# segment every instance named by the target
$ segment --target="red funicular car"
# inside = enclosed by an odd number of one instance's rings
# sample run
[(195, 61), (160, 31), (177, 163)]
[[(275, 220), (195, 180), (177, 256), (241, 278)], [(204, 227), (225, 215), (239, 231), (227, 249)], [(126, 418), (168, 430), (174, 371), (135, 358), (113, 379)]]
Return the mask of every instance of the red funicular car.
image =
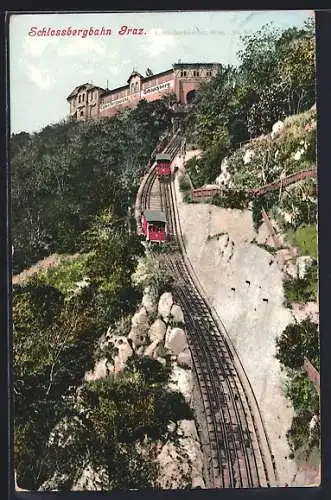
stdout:
[(167, 224), (166, 220), (165, 213), (159, 210), (145, 210), (142, 215), (142, 228), (148, 242), (149, 241), (161, 242), (167, 240)]
[(170, 178), (171, 172), (171, 158), (169, 154), (165, 154), (161, 153), (163, 154), (157, 154), (156, 156), (157, 168), (156, 166), (159, 179), (166, 179)]

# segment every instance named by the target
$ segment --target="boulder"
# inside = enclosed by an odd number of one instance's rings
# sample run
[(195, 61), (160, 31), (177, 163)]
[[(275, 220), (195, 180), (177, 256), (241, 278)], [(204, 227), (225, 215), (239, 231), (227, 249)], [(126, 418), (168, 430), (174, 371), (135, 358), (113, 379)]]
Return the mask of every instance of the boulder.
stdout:
[(272, 127), (271, 138), (273, 139), (279, 135), (283, 129), (284, 127), (284, 123), (280, 120), (279, 119)]
[(169, 350), (173, 354), (177, 355), (181, 352), (188, 349), (188, 346), (185, 331), (181, 328), (168, 328), (165, 339), (165, 348)]
[(161, 295), (161, 296), (159, 300), (158, 307), (158, 314), (162, 317), (165, 322), (168, 322), (170, 314), (170, 311), (173, 304), (173, 298), (171, 293), (170, 292), (166, 292)]
[(245, 165), (249, 164), (252, 159), (254, 158), (255, 154), (254, 150), (246, 149), (246, 150), (243, 157), (243, 161), (244, 165)]
[(148, 319), (147, 312), (145, 308), (146, 307), (141, 307), (141, 309), (134, 314), (131, 321), (133, 329), (134, 328), (145, 330), (148, 329)]
[(171, 309), (170, 314), (171, 319), (172, 323), (179, 324), (185, 324), (184, 317), (182, 310), (180, 306), (174, 304)]
[(136, 328), (132, 328), (128, 336), (128, 339), (132, 340), (133, 345), (135, 349), (137, 349), (142, 346), (144, 346), (149, 343), (148, 342), (148, 336), (146, 332), (142, 332), (141, 330)]
[(143, 306), (138, 312), (134, 314), (131, 321), (132, 327), (128, 336), (129, 339), (131, 339), (134, 345), (134, 348), (137, 348), (148, 343), (148, 339), (147, 334), (149, 326), (147, 312)]
[(148, 313), (153, 313), (156, 307), (156, 299), (155, 294), (152, 289), (151, 287), (146, 287), (143, 294), (142, 303), (143, 306), (147, 312)]
[(169, 383), (168, 384), (169, 389), (174, 391), (178, 391), (182, 393), (187, 403), (190, 404), (192, 399), (193, 387), (193, 380), (191, 371), (183, 368), (176, 364), (174, 364)]
[(114, 344), (117, 349), (118, 349), (118, 353), (115, 357), (114, 362), (114, 371), (117, 372), (121, 371), (124, 369), (127, 359), (132, 356), (133, 352), (133, 351), (129, 343), (127, 338), (123, 336), (119, 336), (121, 337), (116, 337), (114, 340)]
[(189, 420), (185, 419), (183, 420), (179, 420), (177, 424), (178, 425), (177, 432), (178, 435), (183, 437), (184, 436), (190, 437), (196, 441), (199, 442), (199, 440), (196, 427), (194, 420)]
[(187, 351), (180, 352), (177, 357), (177, 362), (179, 365), (179, 366), (192, 368), (192, 359), (191, 354), (189, 350), (185, 350)]
[(156, 353), (158, 345), (160, 341), (159, 340), (155, 340), (149, 345), (147, 347), (144, 352), (144, 356), (153, 357), (155, 358), (156, 357)]
[(159, 341), (163, 341), (166, 333), (166, 325), (162, 319), (158, 318), (151, 326), (148, 332), (149, 337), (152, 342), (157, 340)]

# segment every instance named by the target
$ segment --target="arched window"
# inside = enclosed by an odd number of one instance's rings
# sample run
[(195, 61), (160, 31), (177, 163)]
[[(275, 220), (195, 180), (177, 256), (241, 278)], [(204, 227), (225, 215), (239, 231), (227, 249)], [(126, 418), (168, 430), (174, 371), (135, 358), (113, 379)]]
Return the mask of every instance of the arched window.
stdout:
[(82, 100), (84, 103), (85, 99), (85, 94), (83, 94), (82, 96)]
[(78, 100), (79, 104), (81, 101), (81, 95), (79, 95)]
[(84, 116), (84, 112), (83, 109), (80, 113), (80, 116)]

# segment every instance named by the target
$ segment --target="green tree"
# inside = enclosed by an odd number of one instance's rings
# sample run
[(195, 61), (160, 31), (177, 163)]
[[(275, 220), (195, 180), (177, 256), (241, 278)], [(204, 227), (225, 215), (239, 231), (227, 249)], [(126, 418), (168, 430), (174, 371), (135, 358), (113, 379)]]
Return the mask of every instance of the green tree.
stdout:
[(303, 322), (288, 325), (280, 336), (276, 341), (276, 357), (286, 368), (293, 369), (300, 369), (303, 365), (304, 361), (304, 357), (306, 357), (312, 362), (314, 366), (319, 366), (319, 337), (317, 324), (313, 323), (308, 319), (301, 321)]

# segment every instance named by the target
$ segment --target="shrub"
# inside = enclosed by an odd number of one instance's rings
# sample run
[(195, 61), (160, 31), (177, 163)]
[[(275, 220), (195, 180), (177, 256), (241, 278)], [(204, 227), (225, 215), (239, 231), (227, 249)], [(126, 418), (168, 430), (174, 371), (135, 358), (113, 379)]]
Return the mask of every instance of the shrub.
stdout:
[(303, 365), (305, 356), (312, 362), (314, 366), (319, 366), (319, 340), (318, 325), (312, 322), (308, 319), (301, 321), (303, 322), (288, 325), (276, 341), (276, 357), (286, 368), (293, 369), (300, 369)]
[(243, 209), (247, 208), (250, 200), (250, 196), (244, 189), (232, 190), (229, 189), (213, 197), (212, 202), (214, 205), (223, 207), (228, 208), (239, 209), (243, 210)]
[(186, 192), (190, 190), (191, 188), (191, 186), (189, 180), (184, 176), (182, 176), (179, 181), (179, 185), (180, 189), (182, 192)]

